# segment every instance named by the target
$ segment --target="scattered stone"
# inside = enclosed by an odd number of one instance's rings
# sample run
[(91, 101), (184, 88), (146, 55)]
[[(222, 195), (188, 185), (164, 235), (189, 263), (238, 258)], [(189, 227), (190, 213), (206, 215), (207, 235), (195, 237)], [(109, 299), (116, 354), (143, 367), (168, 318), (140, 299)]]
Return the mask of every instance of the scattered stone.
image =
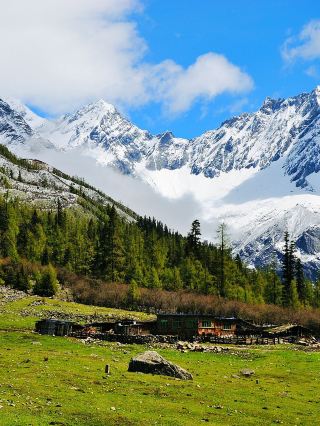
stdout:
[(163, 375), (178, 378), (182, 380), (192, 380), (193, 378), (192, 374), (177, 365), (170, 362), (154, 351), (147, 351), (131, 359), (128, 370), (130, 372), (140, 372), (148, 374), (152, 374)]
[(113, 407), (110, 407), (111, 412), (112, 411), (116, 411), (116, 408), (112, 406)]
[(231, 377), (236, 379), (240, 379), (240, 376), (236, 374), (232, 374), (232, 376)]
[(200, 343), (195, 343), (179, 341), (176, 345), (176, 349), (183, 353), (190, 352), (188, 351), (195, 352), (204, 352), (221, 353), (226, 351), (230, 351), (228, 347), (214, 346), (210, 346), (204, 345)]
[(246, 368), (247, 369), (242, 369), (240, 372), (243, 376), (248, 377), (249, 377), (255, 374), (254, 370), (253, 370)]

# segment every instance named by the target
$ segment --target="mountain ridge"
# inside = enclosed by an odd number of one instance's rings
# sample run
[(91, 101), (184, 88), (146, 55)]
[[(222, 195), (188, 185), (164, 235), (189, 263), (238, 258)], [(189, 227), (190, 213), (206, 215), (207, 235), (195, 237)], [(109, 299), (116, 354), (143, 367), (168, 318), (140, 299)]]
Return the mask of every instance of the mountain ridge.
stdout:
[[(53, 150), (91, 158), (99, 164), (119, 171), (124, 174), (144, 182), (166, 198), (177, 199), (191, 193), (201, 208), (201, 218), (211, 223), (224, 220), (230, 225), (235, 250), (252, 266), (268, 263), (275, 251), (279, 256), (283, 234), (288, 229), (296, 241), (302, 241), (311, 247), (318, 247), (320, 223), (319, 217), (320, 213), (319, 204), (320, 186), (317, 175), (320, 169), (320, 87), (311, 92), (284, 99), (266, 98), (258, 112), (244, 113), (225, 121), (217, 128), (190, 140), (176, 137), (169, 131), (156, 135), (140, 129), (119, 113), (116, 108), (102, 100), (93, 103), (53, 121), (45, 120), (32, 128), (32, 135), (23, 132), (15, 139), (14, 134), (6, 133), (6, 127), (0, 128), (0, 138), (18, 153), (25, 152), (28, 156), (28, 145), (39, 148), (47, 144), (46, 150)], [(320, 263), (320, 255), (318, 251), (310, 255), (309, 250), (298, 246), (298, 253), (306, 264), (307, 269), (314, 271)], [(301, 215), (306, 214), (310, 219), (304, 224)]]

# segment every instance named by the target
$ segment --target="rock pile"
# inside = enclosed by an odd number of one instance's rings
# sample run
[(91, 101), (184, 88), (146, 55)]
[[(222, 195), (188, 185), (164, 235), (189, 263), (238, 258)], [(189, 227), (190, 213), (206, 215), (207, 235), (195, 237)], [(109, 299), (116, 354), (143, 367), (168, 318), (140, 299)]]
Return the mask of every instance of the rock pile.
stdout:
[(192, 380), (193, 378), (192, 374), (177, 365), (170, 362), (154, 351), (147, 351), (131, 359), (128, 370), (130, 372), (140, 372), (148, 374), (164, 375), (177, 378), (183, 380)]
[(16, 290), (4, 285), (0, 285), (0, 305), (3, 305), (23, 298), (27, 296), (27, 293), (26, 293), (22, 291)]
[(214, 346), (209, 346), (201, 344), (195, 343), (185, 342), (179, 341), (176, 346), (176, 350), (177, 349), (182, 352), (189, 352), (187, 351), (196, 352), (211, 352), (215, 353), (228, 352), (229, 348), (228, 347)]
[(311, 336), (311, 337), (306, 338), (302, 338), (296, 342), (298, 343), (296, 344), (300, 345), (315, 348), (320, 348), (320, 343), (316, 338)]

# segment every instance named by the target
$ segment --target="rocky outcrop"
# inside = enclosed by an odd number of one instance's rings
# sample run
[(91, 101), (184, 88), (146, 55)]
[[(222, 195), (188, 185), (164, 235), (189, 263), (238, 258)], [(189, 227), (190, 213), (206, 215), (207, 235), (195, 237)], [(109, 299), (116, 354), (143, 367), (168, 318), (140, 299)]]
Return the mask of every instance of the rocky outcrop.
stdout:
[(128, 370), (130, 372), (140, 372), (148, 374), (164, 375), (177, 378), (183, 380), (193, 380), (192, 374), (177, 365), (170, 362), (154, 351), (147, 351), (131, 359)]

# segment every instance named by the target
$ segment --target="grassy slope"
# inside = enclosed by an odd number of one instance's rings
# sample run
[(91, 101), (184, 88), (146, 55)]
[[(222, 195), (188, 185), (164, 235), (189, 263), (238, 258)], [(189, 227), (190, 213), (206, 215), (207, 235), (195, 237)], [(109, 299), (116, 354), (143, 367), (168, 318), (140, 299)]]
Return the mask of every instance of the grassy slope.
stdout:
[(154, 316), (139, 312), (127, 311), (117, 309), (91, 306), (70, 302), (65, 302), (58, 300), (47, 298), (43, 298), (36, 296), (29, 296), (10, 302), (2, 301), (0, 293), (0, 330), (6, 329), (15, 330), (27, 329), (34, 330), (35, 321), (45, 317), (59, 317), (60, 314), (65, 315), (70, 319), (81, 323), (86, 322), (81, 318), (84, 316), (99, 316), (99, 321), (102, 317), (107, 321), (108, 319), (117, 318), (117, 319), (126, 318), (138, 319), (143, 320), (154, 319)]
[[(0, 332), (0, 424), (9, 425), (95, 425), (195, 425), (206, 423), (217, 425), (269, 425), (282, 422), (286, 425), (317, 425), (320, 406), (319, 388), (320, 382), (320, 353), (296, 350), (292, 347), (254, 348), (224, 354), (202, 353), (181, 353), (171, 349), (158, 350), (166, 358), (179, 364), (194, 374), (194, 381), (184, 382), (166, 377), (127, 373), (128, 362), (133, 355), (146, 349), (142, 346), (108, 343), (104, 346), (86, 345), (74, 339), (38, 335), (31, 332), (35, 317), (20, 316), (21, 310), (26, 316), (26, 308), (42, 310), (47, 306), (70, 312), (93, 313), (101, 308), (90, 307), (47, 300), (45, 305), (29, 307), (31, 299), (27, 298), (1, 307), (0, 320), (1, 327), (10, 325), (17, 329), (27, 327), (26, 331)], [(245, 367), (253, 368), (257, 373), (250, 379), (231, 377)], [(111, 364), (111, 377), (104, 378), (105, 363)], [(117, 310), (106, 310), (106, 314), (118, 315)], [(128, 316), (124, 310), (118, 314)]]

